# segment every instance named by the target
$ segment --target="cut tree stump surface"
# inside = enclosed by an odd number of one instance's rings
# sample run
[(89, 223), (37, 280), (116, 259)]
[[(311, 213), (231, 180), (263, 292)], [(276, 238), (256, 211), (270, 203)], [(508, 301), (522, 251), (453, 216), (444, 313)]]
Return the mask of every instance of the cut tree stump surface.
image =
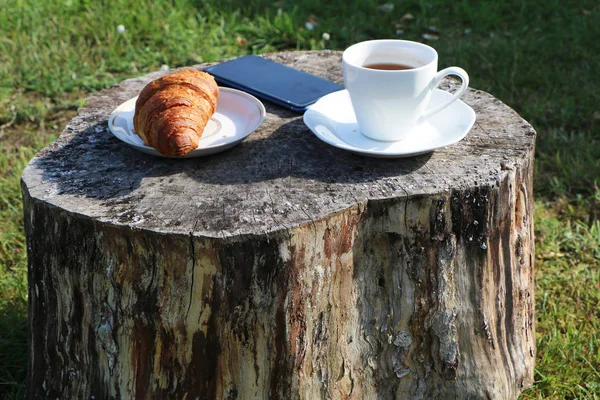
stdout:
[[(137, 95), (143, 86), (163, 73), (154, 73), (140, 78), (127, 80), (90, 98), (58, 140), (37, 155), (23, 177), (31, 195), (73, 213), (81, 214), (103, 222), (159, 232), (218, 237), (248, 234), (264, 234), (301, 225), (370, 200), (428, 194), (497, 184), (507, 172), (527, 161), (534, 145), (535, 133), (530, 125), (499, 100), (480, 90), (469, 90), (462, 99), (476, 111), (478, 121), (465, 139), (456, 144), (427, 155), (405, 159), (381, 160), (359, 156), (327, 145), (315, 137), (304, 124), (300, 115), (266, 103), (267, 115), (261, 127), (236, 148), (215, 156), (190, 160), (168, 160), (142, 154), (112, 136), (108, 130), (107, 118), (117, 105)], [(291, 52), (268, 56), (274, 60), (342, 84), (341, 54), (335, 52), (297, 53)], [(443, 89), (448, 89), (452, 81), (448, 81)]]
[[(376, 159), (356, 155), (322, 143), (304, 125), (301, 115), (264, 102), (268, 113), (262, 125), (241, 144), (223, 153), (196, 159), (166, 159), (143, 154), (110, 135), (106, 120), (117, 105), (137, 95), (144, 86), (163, 72), (127, 80), (92, 96), (55, 142), (36, 155), (24, 172), (22, 179), (29, 257), (30, 311), (31, 328), (28, 397), (116, 397), (241, 398), (435, 398), (512, 398), (532, 383), (534, 353), (532, 179), (535, 130), (513, 110), (486, 92), (470, 88), (462, 98), (478, 114), (474, 127), (461, 142), (428, 154), (404, 159)], [(342, 84), (340, 51), (270, 53), (265, 57)], [(447, 79), (441, 88), (457, 87), (459, 83)]]

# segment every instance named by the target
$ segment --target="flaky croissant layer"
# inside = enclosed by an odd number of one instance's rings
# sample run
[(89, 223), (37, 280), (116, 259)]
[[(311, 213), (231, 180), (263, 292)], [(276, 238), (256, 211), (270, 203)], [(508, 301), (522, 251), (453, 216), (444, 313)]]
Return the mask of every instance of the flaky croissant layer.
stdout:
[(145, 144), (152, 147), (162, 154), (168, 156), (183, 156), (198, 147), (199, 140), (209, 120), (216, 110), (219, 89), (213, 77), (207, 73), (193, 69), (186, 69), (166, 75), (151, 82), (142, 89), (136, 102), (135, 111), (133, 122), (136, 133), (141, 137)]

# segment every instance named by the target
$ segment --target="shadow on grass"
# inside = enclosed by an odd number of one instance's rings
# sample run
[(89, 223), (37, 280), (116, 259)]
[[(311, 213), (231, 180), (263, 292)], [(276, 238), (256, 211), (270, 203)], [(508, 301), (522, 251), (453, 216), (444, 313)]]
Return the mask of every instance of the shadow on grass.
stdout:
[(25, 300), (19, 299), (12, 299), (6, 302), (0, 302), (0, 398), (5, 399), (23, 399), (25, 390), (25, 382), (27, 367), (27, 304)]

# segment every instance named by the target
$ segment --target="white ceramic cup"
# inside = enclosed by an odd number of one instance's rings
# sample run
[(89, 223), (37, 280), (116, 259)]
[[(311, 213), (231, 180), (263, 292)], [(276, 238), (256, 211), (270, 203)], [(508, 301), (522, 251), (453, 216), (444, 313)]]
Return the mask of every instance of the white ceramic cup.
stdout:
[[(343, 71), (345, 86), (349, 93), (360, 130), (365, 136), (382, 141), (397, 141), (405, 139), (415, 127), (434, 114), (447, 107), (466, 91), (469, 81), (467, 72), (458, 67), (449, 67), (438, 72), (438, 54), (432, 47), (416, 42), (401, 40), (372, 40), (355, 44), (346, 49), (343, 54)], [(431, 95), (442, 79), (449, 75), (457, 75), (462, 81), (462, 85), (447, 102), (435, 108), (427, 109)], [(385, 70), (366, 68), (364, 66), (381, 63), (403, 64), (414, 68), (402, 70)]]

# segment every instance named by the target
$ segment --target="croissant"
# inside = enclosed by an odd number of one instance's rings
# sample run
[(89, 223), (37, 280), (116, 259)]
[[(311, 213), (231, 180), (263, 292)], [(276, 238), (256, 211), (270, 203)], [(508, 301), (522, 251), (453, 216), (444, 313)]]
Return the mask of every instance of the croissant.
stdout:
[(141, 137), (145, 144), (152, 147), (165, 156), (183, 156), (198, 147), (198, 143), (207, 123), (216, 110), (219, 89), (213, 77), (207, 73), (192, 69), (186, 69), (166, 75), (151, 82), (142, 89), (136, 102), (133, 121), (136, 133)]

